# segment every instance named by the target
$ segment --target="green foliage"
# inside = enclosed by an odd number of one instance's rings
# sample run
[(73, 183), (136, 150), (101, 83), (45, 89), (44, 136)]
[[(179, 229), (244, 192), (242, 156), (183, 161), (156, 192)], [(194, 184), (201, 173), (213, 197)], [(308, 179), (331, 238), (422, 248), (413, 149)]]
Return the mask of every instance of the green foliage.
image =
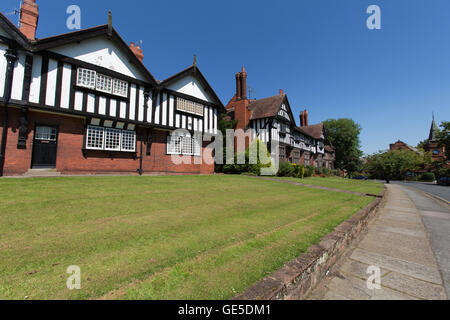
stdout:
[(294, 172), (293, 177), (297, 178), (302, 179), (304, 178), (305, 170), (304, 166), (302, 165), (292, 164), (293, 168), (294, 168)]
[(295, 170), (291, 163), (285, 161), (281, 161), (279, 165), (279, 169), (277, 175), (280, 177), (293, 177), (295, 172)]
[(432, 182), (436, 180), (434, 173), (426, 173), (422, 174), (422, 175), (420, 179), (421, 181)]
[(363, 154), (360, 148), (360, 141), (359, 137), (362, 130), (361, 126), (353, 121), (352, 119), (331, 119), (324, 122), (325, 135), (328, 143), (329, 143), (335, 148), (336, 156), (335, 167), (350, 172), (360, 171), (362, 165), (361, 158)]
[(305, 172), (304, 176), (305, 178), (310, 177), (312, 177), (314, 175), (315, 169), (313, 166), (306, 166), (305, 168)]
[(364, 169), (370, 174), (371, 178), (386, 180), (388, 182), (395, 179), (400, 180), (406, 179), (406, 173), (415, 172), (424, 162), (424, 158), (415, 152), (410, 150), (395, 150), (376, 154), (370, 157), (369, 157)]
[(450, 177), (450, 168), (448, 167), (443, 167), (438, 170), (438, 177)]
[[(240, 157), (235, 153), (234, 164), (230, 165), (224, 165), (222, 172), (228, 174), (241, 174), (246, 173), (257, 176), (261, 176), (261, 170), (264, 168), (270, 168), (272, 165), (270, 161), (267, 165), (263, 163), (263, 159), (260, 158), (260, 154), (266, 154), (270, 160), (270, 154), (267, 149), (266, 145), (258, 139), (253, 141), (250, 147), (246, 150), (245, 155), (240, 154)], [(256, 148), (257, 159), (256, 163), (250, 165), (250, 149)], [(243, 157), (245, 158), (245, 164), (237, 164), (239, 159)]]
[(448, 158), (450, 158), (450, 122), (446, 121), (444, 121), (443, 123), (442, 121), (441, 127), (442, 129), (439, 135), (439, 143), (440, 147), (445, 146), (447, 159)]
[(421, 150), (422, 151), (426, 151), (428, 147), (429, 141), (427, 138), (426, 140), (422, 141), (417, 145), (417, 149)]
[[(227, 155), (226, 141), (225, 136), (226, 138), (226, 130), (231, 129), (235, 129), (237, 122), (236, 120), (232, 120), (224, 113), (222, 113), (219, 118), (218, 129), (222, 132), (224, 139), (223, 144), (223, 158), (224, 156), (223, 163), (225, 164), (226, 162), (226, 153)], [(224, 171), (236, 171), (238, 168), (227, 166), (225, 169), (225, 165), (215, 164), (215, 172), (219, 173), (223, 172), (228, 173)]]

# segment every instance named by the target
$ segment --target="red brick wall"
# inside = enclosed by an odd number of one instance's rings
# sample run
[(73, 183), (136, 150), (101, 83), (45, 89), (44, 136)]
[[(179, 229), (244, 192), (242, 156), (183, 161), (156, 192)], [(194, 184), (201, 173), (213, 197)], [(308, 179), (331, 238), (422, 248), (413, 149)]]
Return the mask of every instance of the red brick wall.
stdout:
[[(139, 167), (139, 159), (135, 159), (129, 154), (115, 153), (113, 160), (108, 152), (96, 151), (87, 151), (87, 158), (82, 154), (84, 131), (84, 119), (72, 117), (30, 111), (28, 115), (28, 137), (26, 150), (17, 150), (20, 110), (9, 108), (7, 145), (4, 175), (21, 175), (27, 172), (31, 167), (34, 131), (35, 124), (52, 125), (59, 127), (57, 158), (56, 170), (64, 174), (136, 174)], [(143, 143), (143, 166), (144, 174), (156, 173), (185, 174), (210, 174), (214, 172), (214, 165), (201, 164), (181, 165), (174, 165), (170, 156), (166, 154), (167, 132), (153, 130), (153, 140), (150, 157), (146, 155), (146, 143)], [(140, 142), (138, 141), (137, 151), (140, 156)], [(205, 148), (204, 153), (209, 151)], [(203, 146), (206, 147), (208, 143)]]

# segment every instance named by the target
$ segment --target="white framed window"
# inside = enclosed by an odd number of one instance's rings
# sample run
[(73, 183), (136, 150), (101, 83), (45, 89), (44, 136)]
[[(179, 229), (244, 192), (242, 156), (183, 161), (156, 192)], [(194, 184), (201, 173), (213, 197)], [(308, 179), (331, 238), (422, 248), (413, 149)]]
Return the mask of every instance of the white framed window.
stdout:
[(90, 125), (92, 126), (88, 126), (86, 134), (86, 149), (92, 150), (96, 150), (130, 152), (136, 152), (136, 131), (114, 129), (112, 128), (106, 128)]
[(174, 155), (201, 156), (202, 148), (200, 139), (189, 137), (191, 136), (175, 136), (169, 135), (167, 138), (167, 154)]
[(128, 97), (128, 82), (121, 80), (117, 79), (113, 79), (113, 87), (112, 92), (114, 95), (118, 95), (124, 97)]
[(202, 116), (204, 115), (204, 106), (198, 103), (185, 99), (177, 97), (177, 110), (185, 112)]
[(193, 155), (196, 156), (201, 156), (202, 151), (201, 140), (194, 137), (192, 140), (193, 142)]
[(190, 137), (183, 137), (182, 142), (182, 154), (185, 155), (193, 155), (193, 149), (192, 138)]
[(103, 150), (104, 148), (104, 128), (93, 126), (88, 126), (87, 130), (86, 141), (86, 149), (97, 150)]
[(97, 74), (96, 90), (107, 93), (112, 93), (112, 84), (113, 80), (112, 78), (102, 74)]
[(124, 131), (121, 131), (122, 136), (121, 143), (121, 151), (128, 152), (135, 152), (136, 150), (136, 132), (134, 131), (122, 130)]
[(96, 72), (92, 70), (81, 68), (78, 69), (77, 80), (77, 85), (80, 86), (92, 89), (96, 89)]
[(105, 144), (105, 150), (110, 151), (120, 151), (121, 149), (121, 130), (108, 128), (105, 128), (105, 141), (104, 146)]
[(181, 149), (182, 151), (181, 145), (183, 137), (179, 136), (175, 136), (169, 135), (167, 138), (167, 154), (172, 155), (182, 154), (181, 153)]

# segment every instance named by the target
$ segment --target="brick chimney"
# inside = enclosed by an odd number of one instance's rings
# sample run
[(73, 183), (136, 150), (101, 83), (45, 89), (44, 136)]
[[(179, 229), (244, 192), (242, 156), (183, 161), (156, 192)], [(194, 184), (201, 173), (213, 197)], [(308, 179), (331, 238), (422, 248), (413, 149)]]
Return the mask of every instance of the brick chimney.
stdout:
[(242, 84), (241, 77), (241, 73), (237, 73), (236, 76), (236, 100), (241, 100), (241, 82)]
[(142, 63), (143, 61), (144, 57), (143, 50), (139, 47), (141, 46), (137, 45), (133, 42), (131, 42), (129, 47), (130, 47), (131, 50)]
[(36, 40), (36, 31), (38, 23), (39, 15), (39, 11), (38, 6), (34, 0), (24, 0), (22, 5), (20, 9), (20, 31), (30, 40)]
[(245, 100), (247, 99), (247, 74), (244, 66), (242, 67), (241, 78), (241, 98)]
[(309, 126), (309, 116), (307, 110), (305, 110), (304, 113), (304, 118), (305, 120), (304, 119), (305, 126)]
[(284, 93), (284, 92), (281, 88), (279, 91), (279, 95), (283, 95)]
[(304, 114), (303, 110), (300, 114), (300, 126), (303, 127), (304, 127)]

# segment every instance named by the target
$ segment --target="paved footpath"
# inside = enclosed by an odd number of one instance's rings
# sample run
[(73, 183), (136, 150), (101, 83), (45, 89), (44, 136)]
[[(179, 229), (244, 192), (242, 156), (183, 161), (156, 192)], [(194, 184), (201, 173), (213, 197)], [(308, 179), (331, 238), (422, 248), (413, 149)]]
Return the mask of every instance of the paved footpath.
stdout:
[[(385, 205), (380, 210), (375, 221), (371, 224), (367, 233), (361, 241), (350, 248), (346, 256), (330, 272), (329, 276), (310, 294), (309, 299), (322, 300), (412, 300), (418, 299), (437, 300), (447, 299), (446, 292), (438, 265), (433, 251), (430, 244), (430, 237), (423, 223), (421, 214), (405, 189), (397, 185), (388, 185), (388, 191)], [(381, 269), (381, 289), (368, 289), (367, 281), (370, 276), (367, 272), (370, 265)]]

